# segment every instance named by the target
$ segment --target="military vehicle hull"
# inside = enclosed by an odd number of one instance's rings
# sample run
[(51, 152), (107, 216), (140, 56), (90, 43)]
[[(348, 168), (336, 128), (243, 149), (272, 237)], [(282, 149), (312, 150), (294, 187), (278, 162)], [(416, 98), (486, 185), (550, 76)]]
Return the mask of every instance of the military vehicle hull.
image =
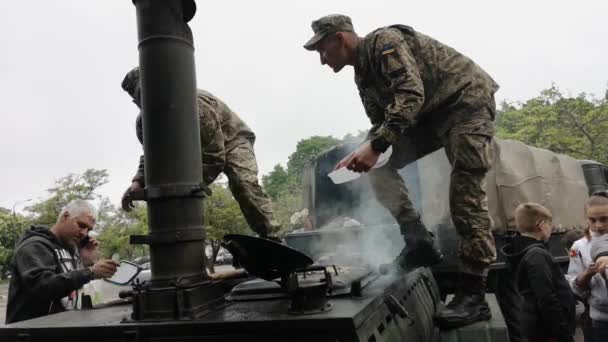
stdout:
[[(419, 269), (404, 275), (388, 275), (376, 277), (365, 285), (351, 286), (350, 292), (330, 296), (324, 310), (293, 312), (293, 298), (251, 298), (247, 300), (232, 300), (222, 295), (223, 284), (209, 279), (202, 265), (203, 255), (202, 202), (200, 136), (195, 98), (196, 81), (194, 72), (193, 41), (187, 22), (194, 16), (194, 0), (134, 0), (137, 10), (140, 56), (146, 189), (136, 197), (148, 200), (149, 235), (133, 236), (131, 242), (150, 245), (152, 277), (149, 284), (138, 286), (129, 301), (86, 310), (64, 312), (7, 325), (0, 328), (1, 341), (216, 341), (268, 340), (273, 341), (441, 341), (508, 341), (507, 332), (500, 312), (494, 304), (493, 321), (480, 323), (454, 331), (441, 333), (432, 319), (442, 306), (439, 288), (430, 270)], [(370, 213), (367, 217), (373, 221), (381, 221), (382, 217)], [(411, 190), (422, 193), (425, 187), (413, 186)], [(348, 202), (334, 201), (348, 206)], [(421, 201), (418, 206), (428, 207)]]
[[(0, 341), (87, 341), (235, 341), (252, 340), (293, 341), (441, 341), (441, 333), (433, 323), (433, 317), (441, 305), (438, 289), (429, 270), (419, 269), (404, 276), (389, 276), (379, 277), (363, 289), (359, 295), (347, 295), (329, 299), (332, 309), (325, 312), (307, 315), (296, 315), (288, 313), (289, 299), (238, 301), (222, 301), (204, 311), (199, 319), (187, 321), (141, 322), (130, 322), (132, 307), (128, 305), (119, 305), (80, 311), (66, 312), (8, 325), (0, 329)], [(503, 336), (493, 341), (506, 341), (506, 329), (498, 324), (492, 328), (495, 336)], [(483, 329), (491, 329), (488, 324)]]

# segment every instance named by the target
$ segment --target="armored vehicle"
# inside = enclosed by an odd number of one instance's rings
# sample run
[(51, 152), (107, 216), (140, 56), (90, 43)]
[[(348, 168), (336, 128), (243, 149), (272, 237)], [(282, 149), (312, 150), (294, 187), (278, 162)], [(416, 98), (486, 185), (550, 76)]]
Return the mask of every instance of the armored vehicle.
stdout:
[[(497, 342), (508, 341), (505, 323), (493, 296), (489, 296), (493, 319), (453, 331), (441, 331), (433, 322), (434, 314), (442, 308), (441, 293), (432, 270), (420, 268), (407, 274), (378, 274), (377, 261), (362, 252), (361, 238), (348, 239), (342, 231), (337, 231), (339, 243), (328, 240), (321, 245), (302, 238), (329, 235), (326, 230), (290, 234), (286, 239), (293, 248), (270, 240), (238, 235), (226, 236), (225, 245), (249, 272), (242, 278), (219, 280), (209, 277), (203, 265), (203, 243), (204, 239), (202, 202), (206, 190), (202, 184), (200, 137), (197, 111), (192, 32), (187, 24), (197, 10), (193, 0), (133, 0), (137, 14), (139, 42), (146, 189), (132, 196), (148, 202), (149, 235), (131, 237), (131, 244), (149, 244), (151, 276), (148, 282), (135, 284), (117, 300), (102, 305), (40, 317), (3, 326), (0, 330), (0, 341), (242, 341), (246, 340), (291, 341), (490, 341)], [(315, 225), (320, 228), (333, 217), (350, 216), (367, 226), (359, 232), (367, 232), (376, 227), (390, 227), (391, 222), (378, 213), (355, 210), (356, 204), (372, 207), (363, 182), (338, 188), (325, 183), (327, 170), (345, 150), (336, 149), (324, 156), (311, 168), (309, 199)], [(409, 177), (425, 222), (436, 230), (442, 248), (448, 253), (452, 242), (445, 203), (445, 180), (428, 187), (429, 175), (445, 173), (445, 161), (433, 162), (421, 161), (404, 170), (404, 176)], [(584, 196), (580, 189), (582, 172), (570, 178), (525, 178), (544, 190), (545, 181), (556, 180), (570, 186), (569, 196)], [(553, 175), (575, 174), (569, 162)], [(494, 213), (508, 222), (508, 207)], [(386, 255), (392, 255), (389, 247), (400, 248), (387, 243)], [(564, 224), (577, 224), (579, 216)], [(505, 184), (517, 188), (518, 180)], [(562, 165), (550, 157), (546, 162)], [(379, 246), (373, 240), (369, 246)], [(590, 178), (599, 177), (596, 172)]]
[[(149, 231), (145, 236), (131, 236), (131, 244), (149, 244), (151, 276), (148, 282), (135, 284), (116, 301), (75, 311), (68, 311), (14, 323), (0, 328), (0, 341), (259, 341), (420, 341), (459, 340), (456, 332), (441, 333), (433, 323), (433, 317), (442, 304), (432, 273), (426, 269), (419, 269), (407, 274), (380, 275), (371, 265), (348, 261), (342, 264), (316, 262), (305, 254), (282, 244), (261, 238), (234, 235), (225, 237), (225, 245), (245, 267), (250, 274), (242, 279), (220, 280), (209, 277), (203, 265), (203, 243), (204, 239), (202, 202), (206, 190), (202, 184), (200, 137), (197, 111), (192, 32), (187, 24), (197, 10), (193, 0), (133, 0), (137, 12), (146, 189), (130, 195), (135, 199), (147, 200)], [(494, 309), (495, 321), (460, 330), (464, 340), (474, 340), (471, 334), (482, 336), (478, 341), (507, 341), (507, 334), (499, 310)]]

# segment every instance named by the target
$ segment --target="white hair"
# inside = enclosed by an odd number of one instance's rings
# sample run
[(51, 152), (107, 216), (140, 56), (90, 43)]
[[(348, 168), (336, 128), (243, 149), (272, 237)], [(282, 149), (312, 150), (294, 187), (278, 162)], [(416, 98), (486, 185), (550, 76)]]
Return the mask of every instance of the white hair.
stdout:
[(81, 199), (77, 199), (70, 202), (62, 209), (60, 214), (59, 219), (67, 212), (70, 216), (75, 217), (83, 215), (90, 215), (96, 222), (97, 218), (97, 210), (89, 201)]

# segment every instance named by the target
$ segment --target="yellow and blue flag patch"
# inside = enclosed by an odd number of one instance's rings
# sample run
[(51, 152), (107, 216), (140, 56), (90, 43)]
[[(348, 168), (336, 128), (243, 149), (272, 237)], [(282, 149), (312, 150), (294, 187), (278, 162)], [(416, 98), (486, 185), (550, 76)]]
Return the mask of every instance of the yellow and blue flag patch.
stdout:
[(395, 49), (393, 45), (391, 44), (386, 44), (382, 47), (381, 52), (382, 55), (387, 55), (395, 52)]

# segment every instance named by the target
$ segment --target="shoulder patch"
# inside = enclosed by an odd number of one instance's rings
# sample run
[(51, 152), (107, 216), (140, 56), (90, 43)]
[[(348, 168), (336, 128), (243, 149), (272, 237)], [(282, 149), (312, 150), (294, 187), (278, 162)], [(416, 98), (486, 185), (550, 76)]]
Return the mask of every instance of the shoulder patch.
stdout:
[(571, 248), (570, 251), (570, 257), (576, 257), (578, 254), (578, 250), (575, 248)]
[(382, 47), (381, 52), (382, 55), (387, 55), (395, 52), (395, 49), (393, 45), (391, 44), (386, 44)]

